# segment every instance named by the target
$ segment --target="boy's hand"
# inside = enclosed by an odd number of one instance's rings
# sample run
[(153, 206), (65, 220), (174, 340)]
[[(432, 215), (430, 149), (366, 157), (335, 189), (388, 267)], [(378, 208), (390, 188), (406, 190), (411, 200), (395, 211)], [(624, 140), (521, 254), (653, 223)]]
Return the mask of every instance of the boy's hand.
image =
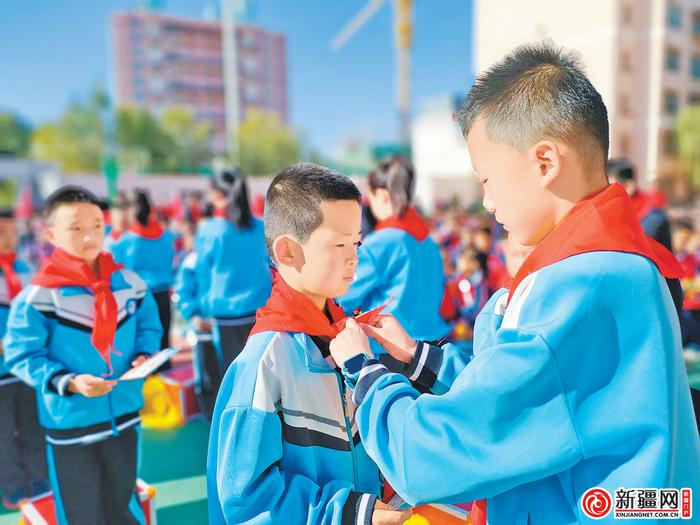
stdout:
[(417, 344), (415, 340), (410, 337), (392, 314), (381, 314), (373, 325), (362, 324), (361, 326), (367, 336), (371, 337), (384, 347), (392, 357), (405, 363), (410, 363), (415, 352)]
[(81, 374), (73, 377), (68, 381), (68, 391), (75, 393), (79, 393), (88, 398), (103, 396), (111, 391), (118, 382), (114, 380), (107, 380), (88, 374)]
[(142, 355), (140, 355), (131, 363), (132, 367), (136, 367), (140, 365), (148, 359), (148, 356)]
[(392, 510), (391, 507), (379, 500), (377, 500), (374, 506), (374, 509), (372, 515), (372, 525), (398, 525), (402, 524), (409, 519), (412, 513), (410, 509), (402, 510)]
[(369, 344), (369, 340), (363, 331), (354, 319), (348, 318), (346, 322), (345, 327), (330, 343), (330, 351), (333, 358), (338, 365), (342, 367), (346, 361), (359, 354), (363, 353), (369, 356), (372, 355)]

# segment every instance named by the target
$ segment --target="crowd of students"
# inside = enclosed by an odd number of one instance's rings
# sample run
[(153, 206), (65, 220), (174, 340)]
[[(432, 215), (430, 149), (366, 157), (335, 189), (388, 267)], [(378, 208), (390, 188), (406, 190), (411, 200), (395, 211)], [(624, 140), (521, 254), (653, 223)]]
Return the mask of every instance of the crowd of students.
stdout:
[[(25, 499), (52, 490), (60, 524), (144, 523), (136, 493), (143, 380), (122, 381), (120, 375), (176, 341), (173, 315), (183, 319), (192, 337), (196, 387), (203, 413), (211, 422), (207, 480), (210, 523), (402, 523), (416, 503), (473, 502), (473, 523), (563, 523), (581, 521), (580, 499), (588, 488), (698, 486), (700, 447), (680, 348), (700, 344), (699, 238), (688, 218), (668, 219), (663, 197), (638, 189), (633, 167), (621, 160), (607, 162), (607, 117), (600, 97), (568, 55), (545, 46), (522, 48), (477, 81), (459, 117), (485, 194), (482, 211), (438, 204), (433, 215), (423, 215), (414, 203), (414, 167), (398, 156), (379, 163), (367, 176), (368, 192), (363, 196), (348, 177), (321, 166), (300, 163), (276, 175), (263, 202), (249, 197), (244, 175), (232, 168), (213, 175), (208, 196), (185, 197), (177, 206), (155, 206), (146, 190), (120, 194), (107, 206), (83, 187), (63, 187), (45, 199), (42, 235), (15, 224), (11, 209), (0, 213), (0, 328), (4, 335), (0, 365), (0, 488), (5, 506), (14, 508)], [(531, 115), (509, 131), (505, 122), (489, 131), (489, 114), (524, 108), (538, 116), (546, 106), (563, 112), (571, 129), (541, 134)], [(534, 137), (521, 153), (523, 129)], [(573, 127), (583, 138), (572, 143)]]

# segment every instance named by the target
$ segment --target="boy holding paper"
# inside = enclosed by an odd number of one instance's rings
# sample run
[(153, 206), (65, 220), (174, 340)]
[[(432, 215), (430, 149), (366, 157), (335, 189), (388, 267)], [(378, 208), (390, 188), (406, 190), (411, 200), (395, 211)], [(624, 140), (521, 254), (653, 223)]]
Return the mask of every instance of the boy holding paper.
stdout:
[(12, 304), (4, 344), (6, 363), (13, 373), (36, 390), (40, 421), (46, 432), (49, 475), (54, 494), (58, 524), (142, 524), (144, 519), (136, 495), (137, 460), (139, 444), (139, 411), (143, 406), (142, 380), (117, 381), (130, 367), (138, 365), (159, 348), (162, 331), (155, 301), (144, 283), (136, 274), (117, 265), (109, 254), (101, 251), (104, 234), (104, 219), (96, 197), (81, 187), (63, 187), (49, 197), (46, 202), (47, 238), (56, 248), (33, 279)]

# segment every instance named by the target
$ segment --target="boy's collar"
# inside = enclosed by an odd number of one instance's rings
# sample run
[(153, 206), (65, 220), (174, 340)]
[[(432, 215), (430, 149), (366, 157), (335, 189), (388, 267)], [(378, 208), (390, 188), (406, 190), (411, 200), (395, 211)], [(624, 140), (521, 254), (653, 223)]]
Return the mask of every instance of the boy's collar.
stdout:
[(647, 237), (640, 224), (629, 196), (621, 185), (614, 183), (577, 203), (547, 237), (541, 241), (522, 265), (516, 275), (510, 288), (509, 301), (524, 278), (540, 269), (576, 255), (599, 251), (610, 251), (637, 254), (645, 257), (653, 262), (664, 277), (673, 278), (683, 277), (683, 270), (671, 252), (654, 240)]
[(331, 356), (325, 359), (320, 350), (314, 342), (311, 337), (303, 333), (292, 334), (296, 341), (303, 347), (304, 351), (305, 365), (308, 371), (312, 373), (331, 373), (335, 372), (336, 365)]
[[(266, 304), (256, 312), (256, 323), (252, 330), (251, 335), (266, 331), (301, 332), (309, 335), (333, 338), (338, 334), (338, 327), (331, 323), (324, 312), (317, 307), (308, 297), (292, 288), (278, 274), (274, 276), (272, 292)], [(337, 323), (346, 317), (345, 312), (331, 300), (327, 300), (327, 304), (332, 317)]]

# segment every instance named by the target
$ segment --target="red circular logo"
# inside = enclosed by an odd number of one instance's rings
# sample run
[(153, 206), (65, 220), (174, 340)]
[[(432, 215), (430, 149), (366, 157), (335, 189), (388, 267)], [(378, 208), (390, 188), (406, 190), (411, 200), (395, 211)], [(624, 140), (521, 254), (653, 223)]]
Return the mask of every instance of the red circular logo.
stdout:
[(610, 494), (604, 489), (596, 486), (595, 488), (589, 489), (583, 496), (581, 500), (581, 506), (584, 513), (589, 517), (595, 519), (600, 519), (608, 515), (612, 506), (612, 500)]

